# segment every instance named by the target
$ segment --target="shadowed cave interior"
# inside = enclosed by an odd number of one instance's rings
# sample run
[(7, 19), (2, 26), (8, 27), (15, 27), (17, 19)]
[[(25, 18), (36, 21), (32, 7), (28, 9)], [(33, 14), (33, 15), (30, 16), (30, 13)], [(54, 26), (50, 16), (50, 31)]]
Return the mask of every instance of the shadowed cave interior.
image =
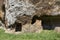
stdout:
[(52, 15), (54, 16), (48, 15), (43, 15), (45, 16), (41, 16), (42, 24), (44, 30), (54, 30), (56, 26), (57, 27), (60, 27), (60, 15)]
[(39, 17), (35, 15), (32, 19), (32, 23), (30, 24), (34, 24), (36, 21), (37, 20), (41, 20), (42, 22), (42, 26), (44, 30), (54, 30), (56, 26), (57, 27), (60, 27), (60, 15), (52, 15), (54, 16), (50, 15), (43, 15)]

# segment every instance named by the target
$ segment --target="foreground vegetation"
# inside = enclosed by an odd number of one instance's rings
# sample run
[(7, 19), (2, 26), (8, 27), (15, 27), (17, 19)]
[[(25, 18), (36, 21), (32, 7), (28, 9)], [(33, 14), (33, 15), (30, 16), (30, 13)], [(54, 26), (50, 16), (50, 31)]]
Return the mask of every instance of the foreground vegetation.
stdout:
[(40, 33), (26, 33), (16, 34), (18, 35), (14, 34), (8, 34), (3, 32), (5, 31), (0, 29), (0, 40), (60, 40), (60, 33), (57, 33), (51, 30), (49, 31), (43, 31)]

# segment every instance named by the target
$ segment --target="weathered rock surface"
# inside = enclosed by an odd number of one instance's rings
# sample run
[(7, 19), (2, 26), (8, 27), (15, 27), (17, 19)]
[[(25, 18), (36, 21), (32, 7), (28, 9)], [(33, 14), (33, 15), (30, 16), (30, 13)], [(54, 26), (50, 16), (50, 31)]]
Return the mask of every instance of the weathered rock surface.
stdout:
[(45, 15), (54, 15), (52, 16), (56, 15), (60, 15), (60, 1), (58, 0), (7, 0), (5, 1), (6, 3), (5, 2), (6, 11), (5, 20), (7, 20), (7, 26), (11, 26), (10, 25), (15, 23), (16, 20), (17, 22), (22, 24), (22, 31), (25, 32), (38, 32), (41, 28), (42, 30), (42, 26), (41, 21), (37, 20), (36, 21), (34, 24), (31, 24), (33, 16), (37, 15), (40, 19), (40, 16)]
[(55, 27), (54, 31), (60, 33), (60, 27)]
[(42, 30), (43, 29), (41, 24), (41, 20), (35, 20), (37, 21), (33, 24), (27, 24), (23, 25), (22, 30), (22, 32), (30, 32), (35, 33), (33, 32), (37, 33), (40, 33)]
[[(60, 1), (59, 0), (17, 0), (17, 1), (16, 0), (13, 0), (13, 1), (9, 0), (8, 1), (6, 0), (6, 4), (5, 5), (6, 5), (6, 18), (8, 22), (7, 26), (14, 23), (18, 19), (16, 18), (19, 14), (21, 17), (23, 17), (23, 15), (28, 15), (28, 16), (31, 16), (30, 18), (32, 18), (34, 15), (41, 16), (41, 15), (57, 15), (60, 14), (60, 10), (59, 9), (60, 9), (60, 6), (59, 6)], [(23, 20), (25, 20), (25, 18), (24, 19), (22, 18)], [(21, 18), (20, 19), (21, 19)], [(30, 20), (30, 19), (29, 20)], [(13, 21), (14, 20), (14, 21)]]
[(0, 9), (2, 9), (2, 7), (4, 3), (3, 4), (4, 0), (0, 0)]

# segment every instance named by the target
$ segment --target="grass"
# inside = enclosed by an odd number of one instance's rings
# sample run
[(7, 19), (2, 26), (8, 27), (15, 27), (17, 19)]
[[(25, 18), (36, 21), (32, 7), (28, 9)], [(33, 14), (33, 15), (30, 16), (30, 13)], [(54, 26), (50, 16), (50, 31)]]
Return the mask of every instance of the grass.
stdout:
[(0, 40), (60, 40), (60, 33), (57, 33), (51, 30), (52, 31), (43, 31), (40, 33), (27, 33), (17, 34), (19, 35), (5, 33), (3, 32), (5, 31), (0, 29)]

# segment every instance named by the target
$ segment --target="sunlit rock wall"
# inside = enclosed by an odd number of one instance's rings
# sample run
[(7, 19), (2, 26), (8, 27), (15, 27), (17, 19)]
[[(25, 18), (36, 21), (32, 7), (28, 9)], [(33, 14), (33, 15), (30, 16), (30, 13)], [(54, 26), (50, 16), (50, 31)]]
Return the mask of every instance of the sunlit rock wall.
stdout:
[[(5, 19), (8, 22), (6, 24), (7, 24), (7, 26), (10, 26), (11, 24), (14, 24), (16, 21), (22, 24), (22, 30), (23, 32), (40, 32), (40, 30), (42, 30), (42, 19), (41, 20), (39, 20), (41, 16), (43, 16), (43, 15), (52, 15), (55, 16), (55, 15), (60, 15), (60, 0), (5, 0), (5, 9), (6, 9), (6, 15), (5, 15)], [(36, 19), (34, 24), (31, 24), (31, 21), (32, 21), (33, 17), (36, 15), (38, 18)], [(15, 25), (17, 25), (15, 24)], [(44, 18), (43, 18), (44, 19)], [(45, 21), (45, 20), (44, 20)], [(54, 23), (53, 23), (54, 24)], [(18, 26), (17, 27), (18, 27)]]
[[(24, 18), (24, 17), (22, 17), (23, 15), (27, 15), (30, 16), (31, 19), (30, 20), (32, 19), (33, 16), (35, 15), (41, 16), (41, 15), (57, 15), (60, 14), (60, 1), (59, 0), (6, 0), (5, 2), (7, 2), (5, 3), (5, 7), (6, 7), (6, 20), (7, 20), (7, 23), (8, 25), (7, 26), (8, 26), (14, 23), (18, 19), (16, 17), (21, 16), (21, 17)], [(25, 20), (23, 19), (23, 20)]]
[(6, 0), (6, 18), (8, 22), (8, 25), (12, 24), (18, 19), (16, 18), (19, 14), (19, 16), (27, 15), (31, 15), (29, 16), (33, 15), (34, 11), (35, 12), (34, 8), (34, 4), (33, 6), (32, 4), (27, 1), (29, 0)]

